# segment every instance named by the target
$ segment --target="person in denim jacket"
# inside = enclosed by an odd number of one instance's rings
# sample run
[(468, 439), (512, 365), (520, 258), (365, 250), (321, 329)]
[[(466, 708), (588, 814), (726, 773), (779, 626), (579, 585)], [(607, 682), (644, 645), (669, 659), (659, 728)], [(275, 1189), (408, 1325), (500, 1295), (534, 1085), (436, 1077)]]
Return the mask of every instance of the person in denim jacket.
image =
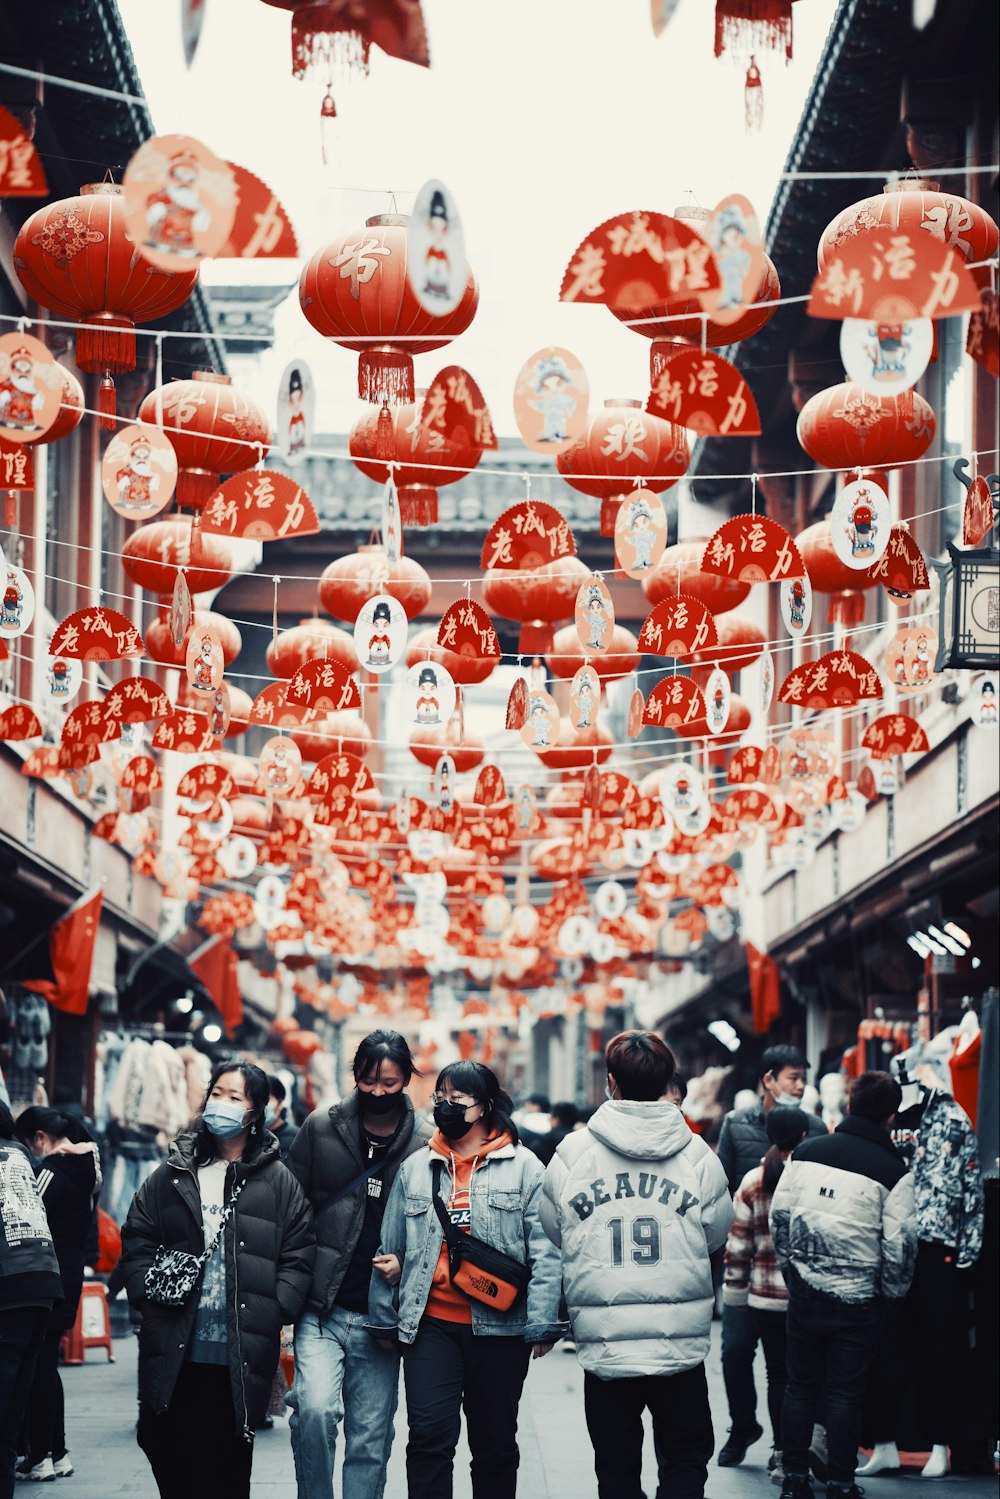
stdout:
[[(543, 1357), (567, 1329), (560, 1317), (561, 1265), (559, 1253), (540, 1226), (539, 1211), (543, 1173), (537, 1158), (520, 1143), (508, 1100), (492, 1070), (480, 1063), (458, 1061), (439, 1073), (434, 1096), (435, 1134), (427, 1147), (408, 1158), (399, 1169), (384, 1215), (379, 1255), (395, 1262), (371, 1278), (368, 1331), (382, 1342), (398, 1343), (402, 1348), (409, 1429), (407, 1471), (409, 1499), (449, 1499), (463, 1404), (466, 1412), (474, 1499), (515, 1499), (519, 1455), (516, 1439), (518, 1406), (530, 1357)], [(532, 1272), (526, 1296), (506, 1313), (469, 1299), (452, 1286), (441, 1224), (432, 1203), (436, 1175), (440, 1181), (440, 1195), (453, 1224), (529, 1266)]]

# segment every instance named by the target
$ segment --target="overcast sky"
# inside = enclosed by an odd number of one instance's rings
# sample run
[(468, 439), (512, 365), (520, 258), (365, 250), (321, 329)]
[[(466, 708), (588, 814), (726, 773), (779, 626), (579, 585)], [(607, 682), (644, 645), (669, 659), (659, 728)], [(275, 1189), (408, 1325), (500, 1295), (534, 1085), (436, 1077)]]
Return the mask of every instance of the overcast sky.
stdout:
[[(742, 72), (728, 57), (713, 57), (714, 7), (709, 0), (682, 0), (662, 37), (653, 38), (649, 0), (423, 0), (433, 65), (427, 71), (373, 53), (370, 78), (336, 90), (340, 160), (323, 168), (318, 118), (324, 83), (291, 79), (288, 13), (254, 0), (209, 0), (200, 46), (190, 73), (184, 68), (177, 9), (140, 0), (118, 0), (158, 133), (194, 134), (219, 155), (245, 165), (272, 184), (292, 216), (304, 257), (374, 213), (390, 211), (392, 190), (403, 213), (426, 178), (441, 177), (453, 191), (463, 216), (468, 254), (481, 286), (481, 304), (473, 327), (445, 352), (417, 357), (417, 384), (426, 384), (443, 363), (461, 362), (478, 378), (501, 434), (515, 433), (511, 395), (518, 370), (529, 354), (550, 343), (568, 346), (588, 369), (594, 406), (611, 396), (646, 397), (648, 386), (648, 342), (616, 324), (604, 308), (559, 305), (558, 288), (568, 258), (589, 229), (613, 214), (640, 207), (668, 212), (692, 199), (709, 208), (732, 190), (748, 195), (764, 220), (837, 0), (813, 0), (795, 7), (795, 60), (764, 56), (765, 123), (760, 135), (745, 135)], [(240, 377), (272, 413), (279, 373), (292, 357), (306, 358), (319, 382), (319, 430), (345, 431), (358, 414), (354, 355), (329, 346), (304, 322), (294, 292), (278, 312), (276, 348)], [(296, 280), (299, 266), (283, 260), (239, 265), (237, 273), (276, 283)], [(233, 261), (207, 266), (206, 280), (233, 281)]]

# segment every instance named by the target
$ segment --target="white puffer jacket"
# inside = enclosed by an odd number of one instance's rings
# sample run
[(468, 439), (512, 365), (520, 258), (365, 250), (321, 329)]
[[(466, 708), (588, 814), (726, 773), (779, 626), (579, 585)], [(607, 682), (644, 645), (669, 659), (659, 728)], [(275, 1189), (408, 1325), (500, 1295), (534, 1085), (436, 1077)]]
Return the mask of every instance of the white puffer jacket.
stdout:
[(560, 1145), (546, 1172), (540, 1219), (548, 1234), (562, 1248), (564, 1290), (581, 1366), (604, 1379), (678, 1373), (702, 1363), (708, 1353), (714, 1298), (709, 1254), (724, 1244), (734, 1215), (726, 1175), (714, 1153), (691, 1131), (676, 1105), (663, 1102), (611, 1101), (599, 1107), (586, 1130), (571, 1133)]

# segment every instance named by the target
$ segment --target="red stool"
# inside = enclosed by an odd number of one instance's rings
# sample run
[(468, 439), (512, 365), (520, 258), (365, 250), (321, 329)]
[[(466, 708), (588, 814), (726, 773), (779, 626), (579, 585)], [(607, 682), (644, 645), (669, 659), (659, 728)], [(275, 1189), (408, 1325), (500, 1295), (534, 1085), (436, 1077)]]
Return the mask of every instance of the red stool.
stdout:
[(114, 1362), (106, 1286), (100, 1281), (84, 1281), (74, 1325), (62, 1338), (60, 1344), (61, 1361), (67, 1365), (84, 1365), (87, 1350), (93, 1348), (104, 1348), (107, 1352), (109, 1362)]

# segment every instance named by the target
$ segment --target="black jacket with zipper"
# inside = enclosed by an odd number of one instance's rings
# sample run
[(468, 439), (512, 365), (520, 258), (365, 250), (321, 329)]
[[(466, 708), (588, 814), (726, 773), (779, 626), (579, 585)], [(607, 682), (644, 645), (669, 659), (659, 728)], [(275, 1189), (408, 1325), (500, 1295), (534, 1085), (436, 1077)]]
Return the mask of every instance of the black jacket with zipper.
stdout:
[[(311, 1282), (315, 1245), (311, 1211), (296, 1180), (280, 1161), (277, 1141), (269, 1133), (259, 1155), (254, 1160), (232, 1162), (226, 1172), (225, 1199), (228, 1203), (236, 1183), (244, 1183), (215, 1254), (225, 1253), (229, 1369), (237, 1427), (249, 1436), (265, 1412), (278, 1359), (280, 1328), (297, 1320)], [(182, 1134), (171, 1147), (167, 1161), (156, 1169), (138, 1190), (124, 1226), (121, 1271), (129, 1301), (142, 1313), (139, 1358), (139, 1395), (156, 1415), (167, 1411), (191, 1338), (201, 1281), (183, 1308), (169, 1308), (149, 1301), (145, 1294), (145, 1276), (160, 1245), (199, 1255), (205, 1247), (200, 1191), (194, 1155), (195, 1136)]]
[[(314, 1277), (307, 1303), (308, 1311), (328, 1316), (362, 1235), (367, 1199), (367, 1183), (361, 1182), (333, 1205), (327, 1201), (365, 1171), (366, 1161), (361, 1149), (359, 1115), (359, 1094), (356, 1089), (339, 1104), (312, 1112), (300, 1129), (285, 1163), (301, 1184), (316, 1214), (316, 1257)], [(382, 1202), (387, 1201), (393, 1181), (403, 1160), (428, 1144), (434, 1130), (431, 1125), (416, 1116), (410, 1098), (403, 1093), (404, 1121), (389, 1149), (379, 1173), (383, 1183)]]

